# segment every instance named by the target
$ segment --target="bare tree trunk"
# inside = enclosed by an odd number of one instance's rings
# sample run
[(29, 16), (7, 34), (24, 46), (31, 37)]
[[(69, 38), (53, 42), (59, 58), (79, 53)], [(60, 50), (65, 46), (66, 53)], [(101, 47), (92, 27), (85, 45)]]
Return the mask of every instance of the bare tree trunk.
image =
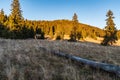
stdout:
[[(92, 67), (94, 68), (98, 68), (103, 70), (109, 72), (115, 73), (119, 78), (120, 76), (120, 66), (112, 65), (113, 64), (102, 63), (90, 60), (82, 58), (68, 54), (58, 51), (50, 50), (51, 53), (59, 56), (68, 58), (75, 61), (79, 62)], [(45, 48), (41, 48), (48, 51), (50, 51)]]

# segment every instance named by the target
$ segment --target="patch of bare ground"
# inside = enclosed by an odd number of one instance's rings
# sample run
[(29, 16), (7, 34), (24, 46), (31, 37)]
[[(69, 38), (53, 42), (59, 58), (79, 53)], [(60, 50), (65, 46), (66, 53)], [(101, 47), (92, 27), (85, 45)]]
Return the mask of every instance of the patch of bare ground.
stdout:
[[(78, 56), (82, 57), (83, 58), (89, 59), (101, 62), (105, 62), (114, 64), (119, 65), (120, 65), (120, 47), (112, 46), (105, 47), (98, 44), (85, 42), (78, 42), (74, 43), (74, 42), (61, 41), (57, 41), (39, 40), (31, 40), (33, 39), (25, 40), (16, 40), (4, 39), (0, 39), (0, 80), (120, 80), (118, 77), (112, 74), (107, 73), (98, 69), (93, 69), (87, 66), (80, 64), (77, 63), (67, 59), (53, 55), (50, 51), (50, 50), (63, 51), (63, 52)], [(44, 48), (48, 49), (48, 51), (47, 52)]]

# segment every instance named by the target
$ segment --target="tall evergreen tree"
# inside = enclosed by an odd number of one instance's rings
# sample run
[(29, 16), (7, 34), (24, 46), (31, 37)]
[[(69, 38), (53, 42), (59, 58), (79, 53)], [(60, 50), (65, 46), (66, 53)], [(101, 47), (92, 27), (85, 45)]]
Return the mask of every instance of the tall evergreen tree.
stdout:
[(22, 19), (23, 18), (22, 15), (21, 11), (22, 13), (20, 6), (19, 0), (13, 0), (13, 3), (11, 4), (12, 8), (11, 12), (12, 10), (11, 15), (12, 16), (14, 17), (12, 18), (16, 20), (14, 21), (18, 21)]
[(72, 19), (73, 23), (73, 27), (70, 35), (70, 41), (76, 41), (77, 37), (77, 33), (78, 25), (78, 18), (77, 20), (78, 17), (76, 13), (74, 13), (74, 15)]
[(11, 5), (11, 9), (12, 7), (11, 12), (11, 13), (9, 17), (9, 23), (10, 29), (14, 29), (12, 30), (17, 29), (20, 27), (21, 20), (23, 19), (22, 15), (21, 11), (22, 13), (20, 6), (19, 0), (13, 0), (13, 1)]
[(1, 9), (0, 12), (0, 23), (3, 24), (4, 24), (7, 19), (7, 17), (4, 13), (3, 9)]
[(105, 35), (104, 39), (101, 44), (107, 46), (107, 45), (111, 45), (116, 42), (117, 38), (117, 30), (115, 26), (115, 24), (113, 20), (114, 19), (113, 14), (113, 13), (110, 9), (107, 13), (106, 17), (108, 17), (106, 20), (106, 24), (107, 26), (105, 28), (106, 35)]

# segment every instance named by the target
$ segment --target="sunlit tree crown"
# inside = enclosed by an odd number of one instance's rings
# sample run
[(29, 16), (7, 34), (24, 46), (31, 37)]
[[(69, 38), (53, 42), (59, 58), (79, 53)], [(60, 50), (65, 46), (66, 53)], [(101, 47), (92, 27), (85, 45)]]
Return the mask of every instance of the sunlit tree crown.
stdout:
[(11, 15), (10, 15), (14, 20), (18, 21), (22, 19), (23, 18), (22, 15), (21, 11), (22, 13), (20, 6), (19, 0), (13, 0), (12, 4), (11, 5), (11, 9), (12, 7), (11, 11)]
[(107, 27), (106, 25), (105, 30), (115, 30), (116, 29), (115, 26), (113, 19), (114, 19), (113, 13), (110, 9), (107, 13), (106, 17), (109, 17), (105, 20), (107, 21), (106, 23)]

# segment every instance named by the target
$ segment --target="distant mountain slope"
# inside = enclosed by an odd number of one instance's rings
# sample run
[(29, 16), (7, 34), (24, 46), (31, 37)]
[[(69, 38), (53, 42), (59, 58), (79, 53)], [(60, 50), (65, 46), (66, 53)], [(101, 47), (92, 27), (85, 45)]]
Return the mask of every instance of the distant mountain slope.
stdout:
[[(28, 23), (33, 22), (34, 25), (37, 24), (37, 27), (40, 27), (41, 28), (43, 32), (45, 32), (46, 35), (54, 36), (55, 35), (70, 35), (71, 32), (73, 27), (73, 21), (67, 20), (56, 20), (52, 21), (27, 21), (30, 22)], [(105, 32), (101, 29), (97, 27), (81, 23), (79, 23), (77, 31), (81, 33), (82, 34), (84, 38), (89, 37), (95, 38), (98, 37), (103, 37), (105, 34)], [(34, 26), (32, 26), (34, 27), (36, 26)]]

